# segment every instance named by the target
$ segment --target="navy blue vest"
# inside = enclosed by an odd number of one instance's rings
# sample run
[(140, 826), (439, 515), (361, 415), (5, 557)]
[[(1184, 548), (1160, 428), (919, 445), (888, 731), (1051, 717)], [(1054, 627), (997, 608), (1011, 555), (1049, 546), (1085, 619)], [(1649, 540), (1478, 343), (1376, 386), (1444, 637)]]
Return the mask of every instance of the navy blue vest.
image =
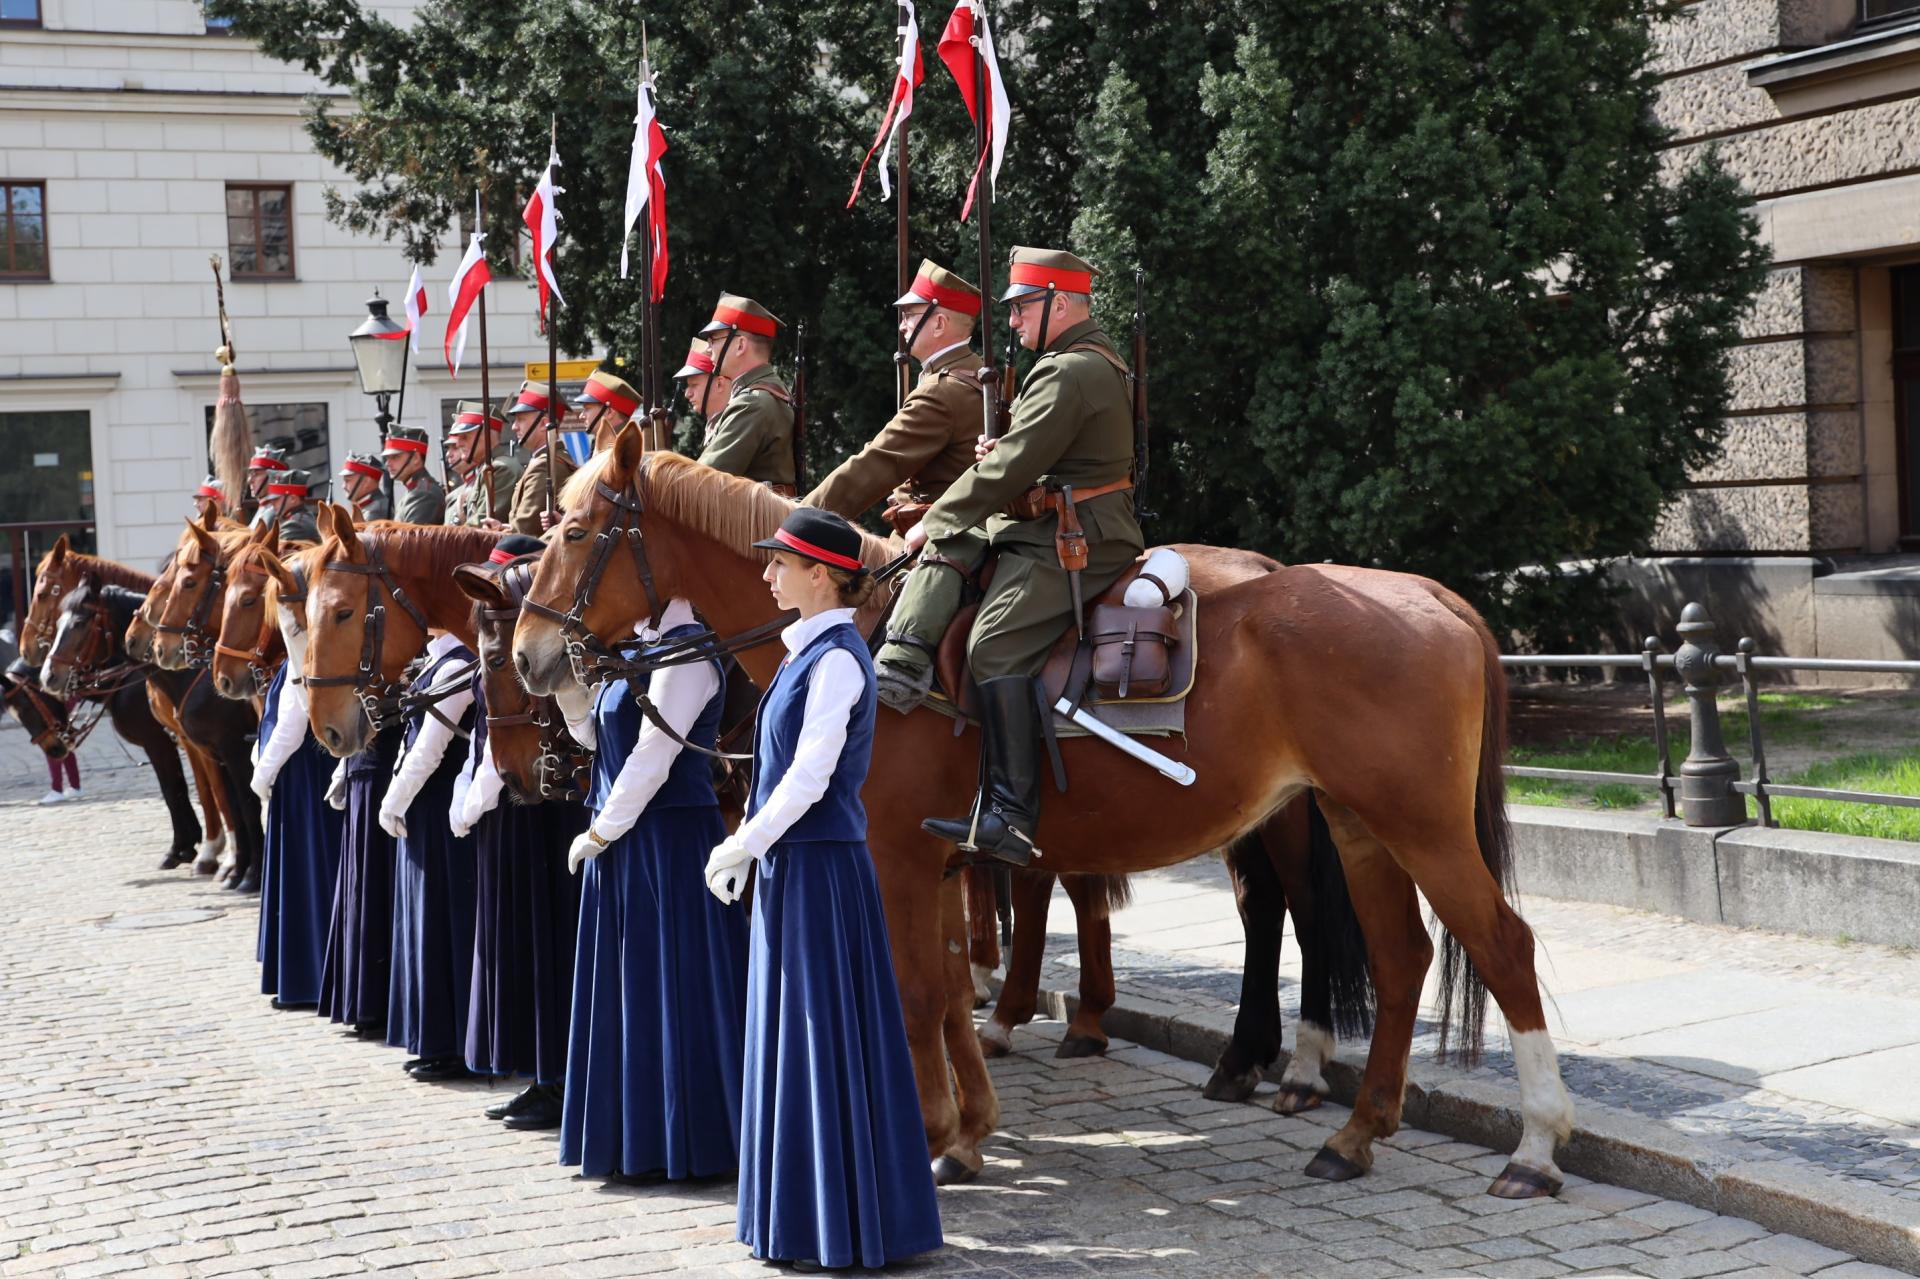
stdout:
[[(642, 677), (604, 682), (593, 706), (597, 742), (588, 804), (596, 813), (604, 807), (619, 773), (638, 741), (645, 720), (634, 697), (634, 691), (645, 692), (650, 679)], [(682, 748), (676, 756), (665, 780), (648, 805), (648, 809), (717, 807), (710, 757)], [(701, 711), (690, 731), (685, 734), (687, 741), (710, 750), (717, 740), (725, 698), (724, 673), (714, 664), (722, 685)], [(661, 645), (703, 632), (704, 627), (692, 624), (670, 629), (661, 637)]]
[[(474, 654), (463, 645), (456, 645), (437, 660), (429, 664), (409, 685), (409, 692), (422, 692), (435, 686), (448, 669), (456, 665), (473, 660)], [(425, 708), (407, 713), (402, 745), (405, 750), (413, 745), (429, 713)], [(458, 722), (459, 728), (470, 729), (474, 718), (474, 705), (470, 704)], [(456, 754), (450, 745), (447, 756)], [(464, 761), (463, 752), (459, 757)]]
[(759, 811), (792, 764), (804, 723), (809, 677), (816, 662), (835, 647), (853, 655), (865, 675), (865, 688), (851, 710), (847, 737), (825, 793), (777, 842), (865, 842), (868, 824), (860, 793), (869, 772), (877, 702), (873, 670), (867, 644), (852, 625), (843, 623), (829, 627), (784, 663), (759, 706), (756, 736), (753, 791), (748, 816)]

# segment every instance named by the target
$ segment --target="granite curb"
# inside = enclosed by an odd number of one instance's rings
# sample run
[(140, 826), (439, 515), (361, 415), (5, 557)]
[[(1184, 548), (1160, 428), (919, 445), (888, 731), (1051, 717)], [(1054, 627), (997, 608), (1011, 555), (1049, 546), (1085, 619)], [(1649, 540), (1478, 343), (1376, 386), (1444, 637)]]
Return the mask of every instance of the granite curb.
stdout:
[[(1881, 1194), (1809, 1167), (1749, 1158), (1723, 1142), (1682, 1133), (1660, 1123), (1582, 1098), (1576, 1100), (1576, 1131), (1557, 1156), (1564, 1172), (1683, 1202), (1712, 1212), (1747, 1218), (1770, 1230), (1795, 1234), (1870, 1262), (1920, 1275), (1920, 1203)], [(1521, 1132), (1518, 1097), (1511, 1082), (1494, 1081), (1459, 1070), (1416, 1061), (1410, 1067), (1402, 1123), (1498, 1150), (1512, 1150)], [(1228, 1043), (1232, 1019), (1218, 1010), (1189, 1013), (1159, 1011), (1166, 1006), (1123, 989), (1101, 1023), (1108, 1034), (1206, 1066), (1216, 1062)], [(1343, 1050), (1325, 1070), (1333, 1101), (1349, 1106), (1357, 1095), (1366, 1059), (1361, 1051)], [(1078, 1007), (1077, 993), (1047, 986), (1044, 978), (1039, 1007), (1046, 1014), (1065, 1021)], [(1267, 1074), (1276, 1080), (1290, 1057), (1285, 1048)]]

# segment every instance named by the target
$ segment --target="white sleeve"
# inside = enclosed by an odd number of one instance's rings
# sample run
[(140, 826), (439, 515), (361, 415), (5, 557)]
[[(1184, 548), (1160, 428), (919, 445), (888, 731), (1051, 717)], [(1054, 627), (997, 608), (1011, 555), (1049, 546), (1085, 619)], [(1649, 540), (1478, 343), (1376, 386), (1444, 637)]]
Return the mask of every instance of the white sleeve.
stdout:
[(259, 743), (255, 772), (265, 775), (265, 786), (271, 786), (286, 763), (300, 746), (309, 731), (307, 690), (304, 682), (290, 679), (282, 682), (278, 696), (277, 719), (271, 734)]
[(504, 784), (495, 764), (490, 745), (480, 751), (476, 770), (470, 783), (464, 792), (462, 816), (465, 824), (471, 827), (482, 816), (497, 806)]
[[(636, 745), (622, 765), (605, 804), (593, 820), (593, 829), (600, 838), (611, 841), (627, 833), (663, 784), (682, 747), (649, 719), (643, 719)], [(682, 738), (690, 732), (702, 711), (720, 688), (720, 677), (709, 661), (692, 665), (665, 667), (651, 678), (649, 697), (662, 717)]]
[(423, 711), (424, 721), (411, 746), (405, 749), (396, 763), (393, 779), (381, 806), (383, 811), (404, 814), (441, 762), (455, 734), (447, 721), (457, 723), (473, 700), (471, 686), (467, 685), (434, 705), (440, 716)]
[(758, 860), (825, 794), (846, 740), (852, 709), (865, 689), (866, 677), (855, 658), (843, 650), (835, 649), (821, 656), (810, 672), (803, 725), (791, 765), (769, 796), (767, 803), (734, 834), (732, 841)]

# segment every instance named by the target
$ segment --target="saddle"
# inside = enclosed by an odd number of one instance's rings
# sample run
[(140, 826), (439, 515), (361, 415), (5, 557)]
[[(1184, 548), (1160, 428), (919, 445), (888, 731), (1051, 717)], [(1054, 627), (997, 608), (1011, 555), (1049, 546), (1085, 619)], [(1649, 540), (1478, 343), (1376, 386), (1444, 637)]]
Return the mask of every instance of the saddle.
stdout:
[[(1092, 648), (1083, 706), (1141, 706), (1180, 703), (1192, 689), (1197, 658), (1197, 598), (1190, 588), (1168, 605), (1150, 608), (1130, 607), (1123, 602), (1126, 591), (1145, 565), (1145, 556), (1131, 566), (1110, 588), (1086, 602), (1087, 629)], [(938, 646), (935, 668), (940, 693), (964, 718), (976, 719), (972, 680), (967, 676), (966, 649), (980, 607), (976, 601), (959, 609)], [(1079, 637), (1070, 625), (1053, 646), (1040, 677), (1049, 706), (1060, 698), (1073, 680)], [(979, 575), (983, 589), (991, 580), (994, 564), (990, 559)], [(1143, 723), (1140, 731), (1156, 731)]]

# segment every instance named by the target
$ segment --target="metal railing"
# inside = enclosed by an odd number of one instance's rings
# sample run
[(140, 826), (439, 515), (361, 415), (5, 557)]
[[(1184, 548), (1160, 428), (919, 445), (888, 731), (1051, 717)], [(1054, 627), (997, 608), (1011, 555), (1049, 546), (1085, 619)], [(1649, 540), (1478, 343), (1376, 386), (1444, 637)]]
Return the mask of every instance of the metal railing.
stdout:
[[(1772, 815), (1772, 798), (1796, 798), (1920, 808), (1920, 797), (1775, 783), (1768, 776), (1756, 673), (1801, 671), (1920, 675), (1920, 661), (1759, 656), (1752, 638), (1741, 638), (1733, 653), (1722, 653), (1715, 642), (1715, 627), (1702, 604), (1688, 603), (1677, 627), (1683, 641), (1677, 652), (1666, 654), (1657, 638), (1647, 637), (1640, 654), (1530, 655), (1502, 656), (1503, 668), (1641, 670), (1647, 679), (1653, 713), (1657, 770), (1648, 774), (1508, 765), (1507, 776), (1566, 782), (1626, 784), (1656, 789), (1666, 818), (1676, 817), (1676, 797), (1686, 826), (1723, 827), (1747, 822), (1746, 796), (1754, 797), (1761, 826), (1778, 826)], [(1737, 675), (1745, 700), (1753, 770), (1752, 780), (1741, 781), (1739, 763), (1728, 753), (1720, 716), (1718, 692), (1732, 681)], [(1663, 671), (1672, 670), (1681, 678), (1689, 704), (1691, 739), (1689, 753), (1676, 772), (1671, 767)]]
[(27, 543), (29, 533), (59, 530), (94, 530), (96, 521), (90, 519), (0, 522), (0, 534), (10, 534), (11, 583), (15, 607), (13, 625), (17, 628), (25, 622), (30, 594), (30, 553)]

